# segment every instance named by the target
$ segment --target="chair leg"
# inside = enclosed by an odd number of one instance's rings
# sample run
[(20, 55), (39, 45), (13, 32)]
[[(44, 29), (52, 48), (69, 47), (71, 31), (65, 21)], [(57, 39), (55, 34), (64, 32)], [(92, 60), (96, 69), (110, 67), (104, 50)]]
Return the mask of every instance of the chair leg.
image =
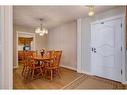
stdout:
[(58, 68), (57, 70), (58, 74), (61, 79), (61, 77), (60, 70)]
[(25, 65), (24, 67), (23, 65), (22, 76), (24, 76)]
[(53, 78), (53, 70), (50, 70), (51, 75), (50, 80), (54, 79)]
[(43, 79), (43, 72), (41, 66), (40, 69), (42, 77)]
[(27, 66), (24, 66), (22, 72), (22, 76), (25, 76), (25, 74), (27, 70)]
[(34, 68), (32, 71), (32, 81), (34, 78)]
[(46, 79), (47, 72), (46, 68), (44, 71), (44, 75)]
[(28, 73), (27, 78), (29, 81), (30, 77), (31, 69), (28, 69)]
[(23, 74), (24, 79), (27, 80), (27, 78), (28, 72), (27, 74), (28, 70), (28, 69), (25, 65), (24, 69)]

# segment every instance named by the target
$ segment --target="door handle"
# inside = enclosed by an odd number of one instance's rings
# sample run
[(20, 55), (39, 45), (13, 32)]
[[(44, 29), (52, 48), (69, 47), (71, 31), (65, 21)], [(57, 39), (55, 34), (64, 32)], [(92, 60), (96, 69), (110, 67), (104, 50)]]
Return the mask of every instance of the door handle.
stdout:
[(91, 50), (93, 53), (94, 49), (94, 48), (92, 48)]
[(94, 48), (94, 53), (96, 53), (96, 48)]
[(96, 53), (96, 48), (92, 48), (91, 51), (95, 53)]

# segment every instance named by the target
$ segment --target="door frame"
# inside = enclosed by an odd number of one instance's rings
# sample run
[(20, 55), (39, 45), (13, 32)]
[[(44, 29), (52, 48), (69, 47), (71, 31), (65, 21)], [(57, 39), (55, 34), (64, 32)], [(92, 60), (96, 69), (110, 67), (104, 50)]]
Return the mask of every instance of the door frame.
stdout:
[(2, 62), (0, 64), (1, 65), (0, 68), (1, 72), (0, 77), (0, 89), (13, 89), (13, 8), (10, 4), (10, 6), (0, 6), (0, 31), (2, 31), (2, 47), (1, 45), (2, 49), (1, 47), (2, 51)]
[(81, 30), (82, 26), (82, 22), (81, 24), (82, 20), (83, 19), (78, 19), (77, 22), (77, 71), (78, 73), (82, 73), (82, 58), (81, 60), (82, 56), (82, 39), (81, 34), (82, 28)]
[(16, 31), (16, 66), (14, 66), (14, 68), (18, 68), (18, 41), (19, 33), (25, 34), (28, 35), (32, 35), (32, 36), (34, 40), (33, 43), (34, 41), (34, 51), (35, 49), (35, 33), (31, 33), (20, 31)]
[[(94, 24), (105, 21), (109, 21), (109, 20), (121, 18), (122, 22), (122, 34), (121, 32), (122, 38), (122, 43), (121, 41), (122, 49), (122, 56), (121, 54), (122, 58), (121, 60), (123, 61), (121, 63), (122, 67), (121, 65), (122, 72), (121, 81), (119, 82), (125, 83), (126, 82), (125, 75), (125, 49), (126, 51), (125, 46), (125, 18), (124, 17), (126, 16), (122, 15), (116, 15), (118, 16), (114, 16), (107, 18), (103, 19), (92, 22), (91, 25)], [(91, 64), (92, 64), (92, 63), (91, 62)]]

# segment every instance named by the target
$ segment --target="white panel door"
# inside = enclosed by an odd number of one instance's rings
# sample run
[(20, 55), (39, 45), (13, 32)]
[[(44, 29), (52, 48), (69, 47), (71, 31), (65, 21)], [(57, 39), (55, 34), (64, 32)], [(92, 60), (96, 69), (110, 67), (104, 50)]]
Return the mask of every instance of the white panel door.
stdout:
[(91, 69), (93, 74), (98, 76), (117, 81), (121, 81), (121, 61), (122, 57), (121, 44), (122, 39), (121, 41), (122, 30), (121, 25), (122, 20), (120, 19), (114, 19), (110, 20), (97, 23), (91, 25), (91, 60), (92, 64)]

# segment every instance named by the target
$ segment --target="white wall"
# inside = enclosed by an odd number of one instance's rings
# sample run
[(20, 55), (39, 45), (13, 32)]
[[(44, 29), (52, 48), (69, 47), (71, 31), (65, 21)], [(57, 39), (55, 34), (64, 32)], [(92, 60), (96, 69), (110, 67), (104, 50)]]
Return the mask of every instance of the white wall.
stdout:
[(57, 27), (50, 30), (48, 36), (48, 49), (61, 50), (62, 50), (61, 65), (62, 66), (72, 69), (75, 69), (76, 71), (76, 64), (77, 66), (76, 61), (77, 61), (76, 58), (77, 55), (76, 50), (76, 39), (77, 41), (76, 34), (76, 21), (72, 21)]
[(122, 7), (117, 7), (117, 8), (109, 10), (109, 11), (104, 12), (100, 14), (95, 14), (95, 16), (91, 17), (81, 18), (81, 55), (82, 55), (81, 59), (82, 63), (81, 61), (81, 66), (82, 72), (89, 73), (90, 75), (91, 71), (91, 62), (90, 49), (91, 35), (90, 23), (96, 21), (96, 20), (100, 20), (105, 18), (114, 16), (119, 15), (125, 14), (124, 13), (124, 8)]
[(47, 42), (48, 38), (47, 40), (47, 35), (41, 36), (40, 37), (37, 33), (35, 36), (35, 50), (41, 50), (43, 48), (47, 49), (47, 44), (48, 46)]

